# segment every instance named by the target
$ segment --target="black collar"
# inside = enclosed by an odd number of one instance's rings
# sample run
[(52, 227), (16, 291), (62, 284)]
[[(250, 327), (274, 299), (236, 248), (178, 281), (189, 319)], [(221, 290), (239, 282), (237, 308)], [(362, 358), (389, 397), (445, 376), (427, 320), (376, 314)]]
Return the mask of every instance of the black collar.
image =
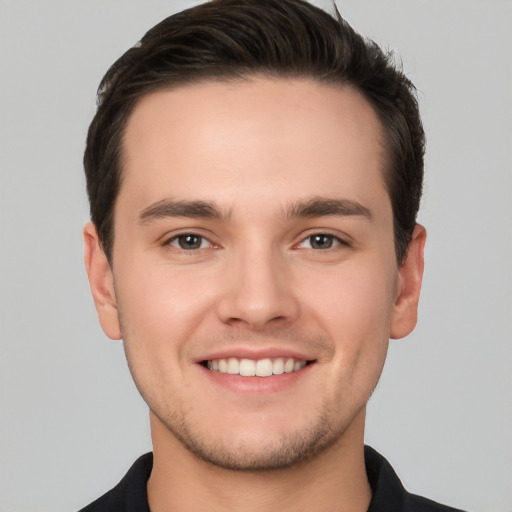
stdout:
[[(395, 472), (386, 459), (369, 446), (365, 446), (365, 461), (367, 474), (373, 495), (368, 512), (461, 512), (407, 492), (404, 488)], [(139, 457), (119, 484), (103, 496), (79, 512), (150, 512), (148, 503), (147, 490), (147, 482), (151, 473), (153, 461), (152, 452)]]

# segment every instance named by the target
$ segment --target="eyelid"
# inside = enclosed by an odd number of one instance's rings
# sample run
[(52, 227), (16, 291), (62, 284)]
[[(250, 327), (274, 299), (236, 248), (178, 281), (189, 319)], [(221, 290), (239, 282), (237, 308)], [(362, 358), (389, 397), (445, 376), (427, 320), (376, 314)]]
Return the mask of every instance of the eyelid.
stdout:
[(324, 230), (314, 230), (305, 235), (303, 234), (299, 242), (294, 247), (299, 247), (305, 242), (312, 237), (317, 236), (327, 236), (332, 238), (336, 243), (333, 247), (327, 249), (323, 249), (323, 251), (331, 250), (339, 246), (350, 246), (349, 235), (342, 236), (338, 233), (334, 233), (328, 229)]
[[(186, 252), (195, 252), (206, 249), (211, 248), (219, 248), (220, 246), (212, 241), (211, 238), (201, 233), (196, 230), (192, 230), (188, 229), (171, 235), (165, 235), (162, 239), (161, 245), (165, 247), (168, 246), (172, 247), (179, 251)], [(185, 249), (173, 244), (175, 241), (184, 236), (192, 236), (200, 238), (208, 243), (208, 247), (200, 247), (196, 249)]]
[[(171, 235), (167, 234), (161, 238), (161, 246), (171, 246), (183, 252), (195, 252), (202, 249), (213, 248), (220, 248), (220, 244), (212, 241), (212, 237), (202, 234), (200, 229), (184, 229), (184, 230)], [(298, 242), (294, 244), (294, 247), (299, 247), (311, 237), (322, 235), (332, 237), (336, 244), (331, 249), (340, 245), (343, 246), (350, 246), (351, 244), (349, 235), (342, 235), (338, 232), (335, 233), (328, 229), (316, 229), (304, 234), (302, 234)], [(201, 247), (197, 249), (185, 249), (173, 245), (173, 242), (177, 241), (180, 237), (189, 235), (200, 238), (208, 243), (208, 247)], [(323, 249), (326, 251), (330, 249)]]

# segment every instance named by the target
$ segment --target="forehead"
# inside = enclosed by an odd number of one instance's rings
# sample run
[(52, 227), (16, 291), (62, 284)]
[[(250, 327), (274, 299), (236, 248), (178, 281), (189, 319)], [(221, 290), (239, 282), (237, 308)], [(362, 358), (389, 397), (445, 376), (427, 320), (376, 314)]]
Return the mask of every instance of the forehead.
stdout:
[(368, 102), (353, 88), (319, 84), (313, 80), (254, 78), (235, 82), (204, 82), (151, 93), (140, 100), (128, 121), (123, 142), (123, 184), (119, 194), (136, 190), (142, 208), (167, 196), (190, 197), (212, 200), (260, 196), (263, 201), (271, 194), (288, 202), (301, 195), (352, 195), (356, 201), (385, 190), (383, 174), (384, 160), (380, 122)]

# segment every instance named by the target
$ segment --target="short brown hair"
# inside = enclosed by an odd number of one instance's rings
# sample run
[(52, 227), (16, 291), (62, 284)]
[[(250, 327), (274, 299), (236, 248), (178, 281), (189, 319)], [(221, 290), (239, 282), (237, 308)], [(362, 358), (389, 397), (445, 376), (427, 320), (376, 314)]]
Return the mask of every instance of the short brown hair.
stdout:
[(382, 124), (388, 159), (385, 180), (393, 209), (395, 248), (398, 264), (402, 262), (415, 225), (422, 191), (424, 146), (425, 142), (414, 86), (396, 65), (393, 56), (385, 53), (373, 42), (358, 35), (338, 13), (337, 19), (302, 0), (213, 0), (206, 3), (170, 16), (148, 31), (141, 41), (118, 59), (105, 75), (98, 90), (98, 109), (89, 129), (84, 159), (91, 216), (97, 228), (103, 249), (110, 262), (112, 257), (114, 208), (121, 181), (122, 139), (129, 116), (142, 96), (158, 89), (201, 81), (241, 79), (256, 75), (309, 78), (320, 83), (347, 85), (356, 88), (374, 109)]

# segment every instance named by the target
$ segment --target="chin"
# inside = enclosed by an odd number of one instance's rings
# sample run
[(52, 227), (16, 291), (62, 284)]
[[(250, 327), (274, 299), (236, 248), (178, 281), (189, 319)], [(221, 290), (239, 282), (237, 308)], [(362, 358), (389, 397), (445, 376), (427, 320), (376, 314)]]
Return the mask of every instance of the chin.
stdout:
[(343, 436), (345, 428), (333, 428), (327, 417), (321, 417), (311, 424), (302, 428), (286, 432), (277, 433), (261, 428), (256, 431), (249, 432), (240, 428), (236, 433), (228, 429), (215, 432), (213, 429), (204, 433), (192, 428), (185, 422), (179, 423), (159, 420), (167, 431), (183, 446), (191, 453), (203, 461), (220, 468), (237, 471), (265, 471), (276, 470), (300, 464), (314, 457), (333, 445)]

